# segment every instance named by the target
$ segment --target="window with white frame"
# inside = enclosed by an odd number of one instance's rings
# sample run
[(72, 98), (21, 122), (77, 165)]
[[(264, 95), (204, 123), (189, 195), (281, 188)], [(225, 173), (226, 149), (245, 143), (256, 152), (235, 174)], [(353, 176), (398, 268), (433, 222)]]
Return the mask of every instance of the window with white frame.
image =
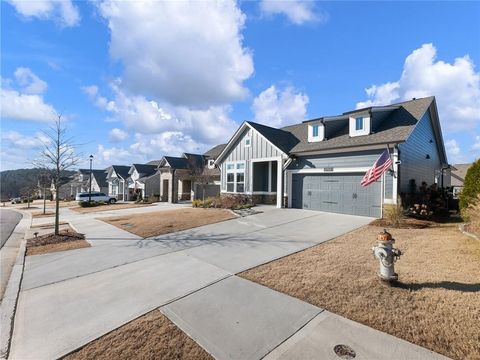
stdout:
[(215, 160), (211, 159), (209, 159), (208, 162), (208, 168), (210, 169), (214, 169), (215, 167)]
[(245, 161), (229, 163), (226, 166), (226, 192), (232, 192), (241, 193), (245, 192)]
[(356, 131), (363, 130), (364, 128), (364, 121), (363, 117), (356, 117), (355, 120), (355, 129)]
[(250, 137), (246, 137), (245, 140), (245, 147), (250, 147), (251, 145), (251, 139)]
[(308, 126), (308, 141), (311, 142), (315, 142), (322, 141), (324, 138), (325, 131), (324, 129), (324, 125), (320, 123), (316, 123), (318, 124), (313, 124)]

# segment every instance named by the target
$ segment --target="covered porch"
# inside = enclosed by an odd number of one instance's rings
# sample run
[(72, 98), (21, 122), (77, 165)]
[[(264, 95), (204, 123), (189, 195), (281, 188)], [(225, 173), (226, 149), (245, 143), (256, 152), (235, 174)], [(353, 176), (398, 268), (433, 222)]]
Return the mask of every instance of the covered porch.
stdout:
[(283, 187), (283, 175), (282, 177), (283, 161), (281, 158), (276, 158), (272, 159), (251, 159), (250, 182), (250, 192), (255, 203), (276, 205), (277, 208), (282, 208), (282, 203), (283, 195), (282, 191)]

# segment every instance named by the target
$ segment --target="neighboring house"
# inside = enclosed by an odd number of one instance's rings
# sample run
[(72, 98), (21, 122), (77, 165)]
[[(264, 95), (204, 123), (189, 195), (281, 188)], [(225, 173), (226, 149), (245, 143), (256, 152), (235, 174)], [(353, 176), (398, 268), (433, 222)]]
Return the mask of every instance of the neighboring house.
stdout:
[(160, 192), (162, 201), (175, 202), (182, 200), (187, 200), (196, 199), (204, 197), (218, 196), (220, 193), (220, 172), (218, 168), (215, 164), (215, 160), (225, 146), (225, 144), (216, 146), (208, 151), (204, 154), (198, 154), (184, 153), (181, 157), (164, 156), (160, 162), (158, 167), (160, 174)]
[[(60, 177), (59, 182), (59, 196), (60, 200), (68, 200), (72, 199), (71, 190), (71, 184), (74, 180), (74, 176), (63, 176), (65, 177)], [(53, 179), (51, 180), (50, 191), (52, 200), (56, 200), (56, 189), (55, 184)]]
[(455, 164), (451, 167), (450, 174), (450, 186), (452, 187), (452, 191), (454, 198), (458, 198), (458, 196), (462, 189), (463, 189), (465, 176), (469, 167), (473, 164), (469, 163), (467, 164)]
[(127, 200), (132, 200), (137, 198), (141, 194), (142, 198), (159, 195), (160, 181), (160, 175), (157, 171), (158, 163), (157, 161), (153, 161), (147, 164), (133, 164), (128, 171), (127, 185), (128, 187)]
[(92, 174), (91, 191), (94, 192), (99, 192), (108, 193), (108, 185), (106, 177), (105, 169), (79, 169), (74, 176), (72, 181), (69, 182), (70, 186), (70, 195), (73, 199), (78, 193), (85, 192), (90, 192), (90, 174)]
[(115, 198), (120, 201), (127, 199), (128, 189), (127, 181), (129, 174), (130, 166), (113, 165), (106, 169), (106, 180), (108, 184), (108, 195)]
[[(319, 118), (278, 129), (250, 122), (243, 123), (215, 161), (221, 169), (221, 194), (245, 194), (253, 197), (256, 203), (270, 203), (281, 206), (376, 217), (382, 217), (382, 205), (396, 203), (398, 196), (411, 193), (424, 182), (441, 184), (443, 171), (448, 165), (434, 96), (385, 106), (374, 106), (347, 112), (340, 115)], [(363, 176), (388, 145), (394, 166), (380, 180), (366, 187), (359, 185)]]

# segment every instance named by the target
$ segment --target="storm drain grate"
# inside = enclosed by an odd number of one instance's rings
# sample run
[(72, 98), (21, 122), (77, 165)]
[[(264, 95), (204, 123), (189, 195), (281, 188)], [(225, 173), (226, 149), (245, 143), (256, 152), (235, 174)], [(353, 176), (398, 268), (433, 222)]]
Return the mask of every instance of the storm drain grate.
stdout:
[(336, 345), (333, 349), (335, 353), (339, 358), (344, 359), (352, 359), (356, 357), (356, 354), (354, 350), (350, 347), (346, 345), (340, 344), (338, 345)]

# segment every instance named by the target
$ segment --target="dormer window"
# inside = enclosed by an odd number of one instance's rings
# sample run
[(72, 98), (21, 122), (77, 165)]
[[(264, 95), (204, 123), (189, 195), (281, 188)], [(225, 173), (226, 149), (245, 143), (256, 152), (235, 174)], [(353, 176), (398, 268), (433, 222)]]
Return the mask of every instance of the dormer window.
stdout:
[(364, 128), (364, 118), (362, 117), (358, 117), (356, 118), (355, 119), (356, 131), (363, 130)]
[(349, 118), (349, 134), (351, 137), (369, 135), (371, 131), (371, 122), (370, 115), (367, 113), (363, 114), (356, 114)]
[(308, 141), (311, 142), (316, 142), (324, 140), (324, 125), (322, 124), (313, 124), (308, 126)]
[(215, 165), (215, 160), (211, 159), (210, 159), (208, 161), (208, 168), (210, 169), (214, 169)]

